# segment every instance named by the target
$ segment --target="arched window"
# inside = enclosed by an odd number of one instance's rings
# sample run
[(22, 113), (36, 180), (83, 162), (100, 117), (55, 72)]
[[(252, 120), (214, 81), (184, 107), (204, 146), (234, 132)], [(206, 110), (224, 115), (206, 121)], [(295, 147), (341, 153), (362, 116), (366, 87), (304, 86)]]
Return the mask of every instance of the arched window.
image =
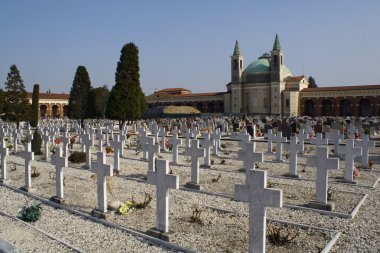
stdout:
[(274, 65), (277, 65), (278, 60), (278, 56), (276, 55), (274, 55)]
[(234, 62), (234, 70), (238, 69), (237, 68), (237, 60), (232, 61)]
[(281, 54), (281, 65), (283, 65), (283, 56)]
[(372, 112), (371, 101), (370, 103), (369, 99), (361, 99), (359, 103), (359, 116), (366, 117), (372, 116)]
[(242, 61), (241, 59), (240, 61), (240, 69), (242, 69), (243, 68)]
[(324, 101), (323, 99), (322, 106), (322, 116), (333, 116), (332, 105), (332, 104), (331, 100), (327, 99), (325, 99)]
[(342, 101), (341, 99), (340, 106), (340, 116), (351, 116), (351, 102), (349, 100), (345, 99), (343, 99)]
[(40, 105), (40, 117), (43, 119), (45, 119), (47, 115), (46, 116), (47, 112), (47, 106), (45, 105)]
[(314, 102), (311, 100), (307, 100), (305, 103), (305, 115), (310, 116), (314, 116)]

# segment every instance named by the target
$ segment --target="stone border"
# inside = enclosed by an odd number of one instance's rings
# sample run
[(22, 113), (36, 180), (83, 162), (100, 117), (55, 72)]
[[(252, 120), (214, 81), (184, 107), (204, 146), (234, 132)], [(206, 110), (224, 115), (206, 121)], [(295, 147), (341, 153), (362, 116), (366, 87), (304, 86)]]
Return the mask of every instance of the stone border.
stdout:
[[(87, 219), (101, 224), (108, 227), (118, 229), (129, 234), (142, 238), (151, 242), (158, 245), (181, 252), (188, 253), (196, 253), (196, 251), (162, 240), (148, 235), (143, 232), (133, 229), (120, 226), (111, 222), (94, 217), (86, 213), (75, 210), (63, 205), (55, 203), (48, 199), (46, 199), (29, 192), (25, 192), (13, 186), (0, 183), (0, 185), (9, 189), (40, 201), (41, 202), (50, 206), (64, 210), (70, 213)], [(40, 231), (43, 233), (45, 232)], [(54, 237), (51, 238), (55, 239)]]
[[(52, 239), (57, 241), (61, 244), (69, 248), (75, 252), (81, 253), (85, 253), (86, 252), (82, 250), (62, 240), (47, 232), (32, 225), (31, 223), (25, 222), (16, 217), (15, 217), (0, 210), (0, 215), (4, 216), (13, 220), (21, 223), (43, 234)], [(21, 250), (19, 251), (17, 250), (19, 249), (15, 248), (15, 251), (4, 251), (7, 252), (22, 252)], [(0, 248), (0, 252), (3, 252), (1, 246)]]
[[(296, 223), (285, 221), (274, 219), (270, 219), (268, 218), (267, 220), (283, 224), (301, 228), (302, 229), (309, 229), (321, 232), (328, 232), (335, 233), (333, 237), (326, 245), (321, 252), (322, 253), (326, 253), (330, 252), (331, 249), (339, 238), (342, 233), (340, 231), (324, 228), (323, 228), (312, 226)], [(249, 215), (238, 212), (213, 207), (205, 205), (204, 207), (214, 210), (218, 212), (227, 213), (231, 213), (236, 214), (247, 217)]]

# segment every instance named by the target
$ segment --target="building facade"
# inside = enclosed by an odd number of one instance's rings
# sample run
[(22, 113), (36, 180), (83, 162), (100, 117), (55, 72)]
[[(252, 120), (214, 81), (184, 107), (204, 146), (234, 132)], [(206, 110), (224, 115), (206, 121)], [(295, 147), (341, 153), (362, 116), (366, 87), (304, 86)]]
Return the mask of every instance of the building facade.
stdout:
[[(39, 118), (42, 119), (50, 119), (66, 117), (67, 115), (68, 102), (69, 98), (69, 94), (67, 94), (61, 93), (63, 94), (55, 93), (40, 93), (39, 96)], [(27, 96), (28, 99), (30, 104), (32, 103), (32, 93), (28, 93)]]

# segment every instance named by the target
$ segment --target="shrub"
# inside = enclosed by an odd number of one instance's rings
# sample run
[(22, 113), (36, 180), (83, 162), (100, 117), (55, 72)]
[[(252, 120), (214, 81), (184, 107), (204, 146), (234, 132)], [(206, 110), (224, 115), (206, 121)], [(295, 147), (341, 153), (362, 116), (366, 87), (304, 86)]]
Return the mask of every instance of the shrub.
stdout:
[(70, 162), (77, 163), (82, 163), (86, 162), (86, 153), (84, 152), (75, 152), (71, 154), (68, 159)]
[(42, 153), (41, 149), (42, 141), (41, 136), (38, 131), (39, 130), (36, 130), (33, 135), (33, 139), (31, 143), (32, 148), (32, 152), (33, 151), (35, 155), (41, 155)]
[(17, 217), (22, 220), (28, 222), (36, 222), (40, 218), (42, 211), (41, 203), (36, 202), (29, 206), (28, 205), (23, 207), (22, 208)]

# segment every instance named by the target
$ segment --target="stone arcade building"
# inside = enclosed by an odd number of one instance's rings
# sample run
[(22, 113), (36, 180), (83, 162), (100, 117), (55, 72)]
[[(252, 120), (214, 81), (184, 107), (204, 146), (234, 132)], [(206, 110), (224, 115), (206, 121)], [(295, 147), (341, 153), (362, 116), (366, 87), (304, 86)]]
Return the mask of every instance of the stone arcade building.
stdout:
[(278, 36), (276, 35), (272, 51), (263, 53), (257, 60), (251, 63), (244, 69), (244, 57), (241, 53), (238, 42), (236, 42), (231, 61), (231, 81), (227, 85), (227, 92), (193, 93), (189, 90), (181, 88), (170, 88), (157, 91), (146, 97), (149, 108), (166, 105), (187, 105), (192, 106), (204, 113), (213, 113), (263, 115), (297, 115), (320, 116), (380, 116), (380, 85), (370, 85), (335, 87), (307, 88), (308, 82), (306, 76), (293, 76), (289, 69), (285, 64), (285, 57)]

